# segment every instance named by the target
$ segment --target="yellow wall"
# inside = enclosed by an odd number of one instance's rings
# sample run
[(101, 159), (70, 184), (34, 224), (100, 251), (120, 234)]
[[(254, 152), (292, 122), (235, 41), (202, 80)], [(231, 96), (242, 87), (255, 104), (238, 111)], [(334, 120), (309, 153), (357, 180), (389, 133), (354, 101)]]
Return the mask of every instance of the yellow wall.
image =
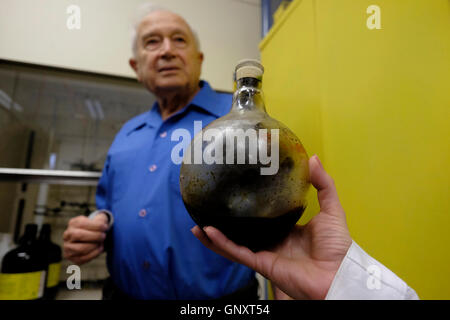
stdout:
[[(450, 155), (450, 9), (448, 0), (319, 0), (298, 0), (293, 2), (260, 45), (262, 61), (266, 69), (263, 84), (268, 112), (291, 128), (303, 142), (309, 155), (318, 154), (335, 180), (342, 203), (346, 210), (349, 227), (354, 240), (370, 254), (388, 267), (414, 288), (421, 299), (450, 299)], [(367, 7), (374, 4), (381, 8), (381, 29), (369, 30), (365, 24), (370, 15), (366, 11)], [(305, 223), (319, 210), (314, 190), (310, 195), (310, 206), (300, 222)]]

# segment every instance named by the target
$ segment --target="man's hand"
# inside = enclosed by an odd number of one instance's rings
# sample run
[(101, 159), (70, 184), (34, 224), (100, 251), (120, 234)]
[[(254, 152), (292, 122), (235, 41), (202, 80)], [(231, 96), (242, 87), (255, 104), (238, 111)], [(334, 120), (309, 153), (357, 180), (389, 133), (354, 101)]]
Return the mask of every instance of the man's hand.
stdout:
[(64, 257), (78, 265), (88, 262), (103, 252), (103, 244), (106, 237), (106, 232), (108, 228), (108, 217), (104, 214), (100, 214), (91, 219), (85, 216), (78, 216), (70, 220), (67, 228), (63, 235), (64, 245)]
[(197, 225), (190, 231), (207, 247), (219, 254), (229, 259), (247, 266), (258, 272), (271, 281), (277, 289), (282, 291), (277, 293), (276, 298), (281, 297), (299, 299), (324, 299), (330, 287), (336, 273), (352, 242), (346, 222), (345, 213), (339, 201), (334, 182), (324, 169), (317, 156), (313, 156), (309, 160), (311, 182), (318, 192), (318, 198), (320, 206), (320, 212), (305, 226), (296, 225), (286, 239), (274, 249), (255, 253), (245, 247), (237, 245), (215, 228), (210, 226), (205, 227), (203, 232)]

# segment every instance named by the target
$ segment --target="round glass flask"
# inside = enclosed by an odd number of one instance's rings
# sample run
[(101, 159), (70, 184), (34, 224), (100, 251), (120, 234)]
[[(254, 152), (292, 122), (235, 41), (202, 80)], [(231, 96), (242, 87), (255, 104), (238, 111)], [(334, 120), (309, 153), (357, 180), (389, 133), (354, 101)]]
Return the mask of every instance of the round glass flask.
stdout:
[(306, 196), (310, 185), (309, 178), (308, 156), (302, 144), (293, 132), (280, 122), (270, 117), (266, 112), (261, 89), (264, 68), (257, 60), (242, 60), (235, 68), (237, 88), (233, 96), (232, 108), (228, 114), (212, 122), (194, 137), (184, 155), (180, 173), (180, 186), (182, 198), (186, 208), (192, 218), (200, 227), (213, 226), (219, 229), (230, 239), (255, 251), (267, 249), (277, 244), (284, 239), (301, 216), (306, 206)]

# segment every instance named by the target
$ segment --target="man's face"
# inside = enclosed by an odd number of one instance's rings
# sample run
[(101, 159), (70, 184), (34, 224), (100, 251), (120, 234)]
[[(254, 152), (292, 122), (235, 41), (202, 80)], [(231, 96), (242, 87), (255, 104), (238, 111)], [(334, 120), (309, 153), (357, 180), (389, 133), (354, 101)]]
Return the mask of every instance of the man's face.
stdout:
[(169, 12), (162, 11), (158, 11), (150, 14), (143, 20), (138, 29), (137, 36), (137, 46), (136, 57), (130, 60), (130, 64), (135, 71), (140, 82), (143, 82), (148, 89), (156, 94), (167, 92), (172, 92), (188, 90), (193, 91), (198, 87), (198, 82), (200, 77), (203, 54), (198, 51), (193, 34), (185, 21), (177, 15)]

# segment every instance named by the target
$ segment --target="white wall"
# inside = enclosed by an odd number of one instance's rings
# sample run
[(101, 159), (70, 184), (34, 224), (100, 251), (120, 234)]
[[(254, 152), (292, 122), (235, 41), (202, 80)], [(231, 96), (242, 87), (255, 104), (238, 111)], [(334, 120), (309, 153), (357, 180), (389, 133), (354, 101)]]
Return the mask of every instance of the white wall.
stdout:
[[(141, 0), (0, 0), (0, 58), (11, 60), (128, 77), (135, 77), (127, 61), (131, 55), (129, 31), (130, 20), (136, 7), (147, 1)], [(237, 61), (244, 58), (259, 58), (258, 44), (260, 40), (261, 30), (260, 0), (155, 0), (154, 2), (180, 13), (199, 34), (202, 49), (205, 54), (202, 77), (210, 82), (215, 89), (232, 90), (232, 72)], [(66, 25), (69, 15), (65, 10), (72, 4), (81, 7), (81, 30), (69, 30)]]

